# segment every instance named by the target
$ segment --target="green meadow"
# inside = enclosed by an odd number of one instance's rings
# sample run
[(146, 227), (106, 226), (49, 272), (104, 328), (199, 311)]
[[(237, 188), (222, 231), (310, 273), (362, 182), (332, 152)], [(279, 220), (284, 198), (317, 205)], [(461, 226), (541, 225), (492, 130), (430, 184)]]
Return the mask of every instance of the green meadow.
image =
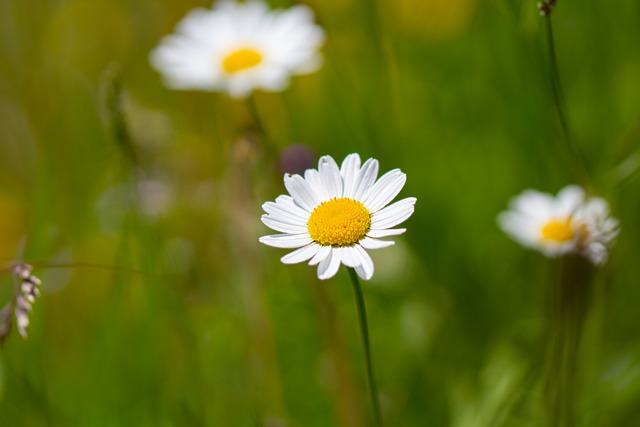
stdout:
[[(640, 1), (557, 1), (550, 18), (541, 16), (534, 0), (303, 0), (326, 33), (323, 66), (313, 74), (293, 77), (284, 92), (256, 91), (249, 100), (229, 98), (225, 93), (169, 89), (149, 63), (149, 53), (191, 9), (212, 4), (201, 0), (0, 0), (0, 264), (9, 267), (16, 262), (30, 263), (43, 284), (30, 316), (27, 340), (13, 327), (0, 349), (0, 426), (179, 427), (359, 427), (374, 426), (354, 294), (344, 265), (333, 279), (319, 281), (314, 266), (279, 262), (288, 251), (259, 244), (258, 237), (275, 233), (261, 222), (262, 204), (286, 193), (282, 174), (316, 166), (318, 157), (329, 154), (339, 163), (350, 153), (379, 160), (381, 173), (400, 167), (408, 181), (398, 198), (417, 197), (415, 213), (400, 226), (408, 229), (392, 247), (370, 251), (376, 268), (372, 280), (361, 282), (368, 313), (369, 335), (383, 421), (386, 427), (630, 427), (640, 425), (640, 261)], [(621, 227), (606, 264), (597, 268), (577, 256), (552, 259), (516, 243), (498, 227), (497, 218), (512, 198), (528, 188), (554, 194), (571, 183), (607, 200)], [(0, 308), (13, 298), (15, 278), (6, 269), (0, 277)], [(290, 8), (296, 1), (272, 0), (271, 8)], [(549, 23), (556, 53), (550, 56)]]

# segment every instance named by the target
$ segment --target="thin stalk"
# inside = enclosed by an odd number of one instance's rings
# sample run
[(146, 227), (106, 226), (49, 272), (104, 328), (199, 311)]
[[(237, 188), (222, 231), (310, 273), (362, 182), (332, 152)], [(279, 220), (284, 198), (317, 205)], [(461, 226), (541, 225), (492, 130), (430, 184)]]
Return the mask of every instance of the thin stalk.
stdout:
[(365, 360), (370, 398), (374, 414), (375, 427), (382, 427), (382, 421), (376, 383), (373, 369), (368, 329), (366, 310), (365, 304), (359, 280), (357, 275), (354, 269), (348, 268), (349, 275), (352, 283), (355, 297), (359, 320), (360, 329), (363, 347), (365, 355)]
[(572, 158), (578, 160), (572, 162), (577, 180), (584, 185), (588, 185), (590, 180), (585, 157), (581, 149), (571, 135), (570, 128), (564, 106), (555, 46), (552, 24), (551, 19), (551, 14), (546, 14), (545, 19), (546, 27), (550, 68), (552, 92), (563, 134), (565, 140), (570, 154)]
[(263, 141), (265, 150), (274, 158), (277, 158), (278, 150), (273, 141), (269, 136), (266, 131), (263, 121), (256, 104), (255, 98), (253, 93), (246, 98), (246, 105), (252, 119), (255, 132), (259, 135), (260, 139)]
[(578, 368), (580, 364), (579, 351), (585, 322), (589, 308), (592, 277), (592, 267), (583, 259), (576, 257), (567, 257), (559, 262), (559, 280), (551, 283), (552, 298), (548, 329), (551, 334), (548, 341), (550, 346), (550, 364), (547, 373), (547, 393), (549, 413), (549, 419), (547, 423), (550, 427), (575, 427), (577, 423), (576, 401), (578, 397)]
[(246, 99), (247, 106), (254, 123), (255, 128), (257, 132), (264, 136), (266, 135), (265, 128), (257, 107), (254, 95), (249, 95)]
[(132, 137), (129, 130), (124, 112), (123, 98), (122, 70), (120, 64), (112, 63), (102, 76), (102, 83), (103, 99), (106, 117), (115, 141), (130, 165), (136, 166), (140, 166), (140, 160)]

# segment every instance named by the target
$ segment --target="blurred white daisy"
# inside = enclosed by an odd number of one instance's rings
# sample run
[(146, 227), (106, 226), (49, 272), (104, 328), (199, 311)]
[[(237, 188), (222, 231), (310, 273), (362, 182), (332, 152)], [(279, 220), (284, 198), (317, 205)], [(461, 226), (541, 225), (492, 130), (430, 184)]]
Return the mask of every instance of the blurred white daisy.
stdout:
[(317, 275), (321, 279), (328, 279), (335, 275), (341, 263), (354, 269), (361, 278), (369, 280), (374, 272), (374, 265), (367, 251), (394, 245), (393, 241), (379, 240), (379, 238), (402, 234), (407, 230), (393, 228), (410, 217), (414, 211), (415, 197), (406, 198), (387, 206), (402, 189), (406, 181), (406, 175), (398, 169), (390, 171), (378, 179), (378, 160), (369, 159), (361, 165), (359, 154), (349, 154), (339, 168), (331, 156), (320, 157), (318, 169), (308, 169), (303, 176), (285, 174), (284, 183), (290, 195), (279, 196), (275, 202), (266, 202), (262, 208), (268, 213), (262, 216), (263, 223), (274, 230), (285, 233), (260, 237), (261, 242), (273, 247), (297, 249), (280, 259), (286, 265), (309, 260), (309, 265), (318, 265)]
[(586, 196), (583, 189), (577, 186), (567, 186), (559, 192), (557, 196), (528, 189), (510, 201), (510, 211), (502, 212), (497, 219), (500, 227), (515, 240), (524, 246), (539, 250), (549, 257), (556, 257), (570, 253), (578, 253), (588, 258), (593, 264), (600, 265), (607, 261), (608, 251), (619, 231), (618, 220), (611, 218), (608, 204), (603, 198)]
[(214, 4), (211, 10), (200, 8), (190, 11), (177, 26), (175, 33), (165, 37), (150, 55), (150, 63), (163, 75), (166, 86), (175, 89), (214, 91), (225, 92), (235, 98), (247, 97), (255, 88), (270, 91), (281, 91), (287, 86), (290, 75), (310, 73), (318, 69), (322, 61), (318, 50), (324, 41), (324, 30), (313, 23), (313, 13), (307, 6), (297, 5), (286, 10), (269, 11), (267, 4), (260, 0), (251, 0), (241, 3), (229, 0), (223, 0)]

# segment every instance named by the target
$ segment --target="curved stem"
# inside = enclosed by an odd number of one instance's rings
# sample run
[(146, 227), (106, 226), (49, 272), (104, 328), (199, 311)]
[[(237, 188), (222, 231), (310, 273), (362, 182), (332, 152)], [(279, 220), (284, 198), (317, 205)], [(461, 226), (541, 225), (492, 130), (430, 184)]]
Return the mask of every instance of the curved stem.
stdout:
[(569, 152), (573, 158), (578, 160), (573, 162), (576, 178), (584, 184), (588, 184), (590, 180), (585, 158), (580, 148), (571, 136), (570, 127), (567, 119), (563, 101), (562, 92), (559, 74), (552, 26), (550, 13), (545, 18), (547, 33), (548, 49), (550, 65), (552, 92), (564, 138), (567, 143)]
[(358, 277), (354, 269), (348, 268), (349, 275), (352, 283), (355, 297), (359, 320), (361, 335), (365, 357), (367, 376), (368, 381), (370, 398), (374, 414), (375, 426), (382, 427), (382, 421), (376, 383), (373, 370), (369, 339), (366, 309), (362, 292)]

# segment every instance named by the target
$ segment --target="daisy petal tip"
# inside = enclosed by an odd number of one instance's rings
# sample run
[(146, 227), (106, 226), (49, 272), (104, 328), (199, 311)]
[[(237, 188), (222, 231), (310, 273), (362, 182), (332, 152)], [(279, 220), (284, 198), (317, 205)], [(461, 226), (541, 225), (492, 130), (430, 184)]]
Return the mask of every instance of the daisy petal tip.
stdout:
[(298, 263), (302, 261), (297, 261), (294, 259), (288, 254), (280, 258), (280, 261), (284, 264), (290, 265)]
[(368, 281), (371, 279), (373, 275), (373, 271), (367, 270), (366, 270), (361, 266), (362, 267), (357, 267), (354, 269), (359, 277), (363, 280)]
[(320, 272), (319, 270), (317, 278), (324, 281), (330, 279), (336, 275), (337, 271), (332, 271), (326, 270), (328, 271)]

